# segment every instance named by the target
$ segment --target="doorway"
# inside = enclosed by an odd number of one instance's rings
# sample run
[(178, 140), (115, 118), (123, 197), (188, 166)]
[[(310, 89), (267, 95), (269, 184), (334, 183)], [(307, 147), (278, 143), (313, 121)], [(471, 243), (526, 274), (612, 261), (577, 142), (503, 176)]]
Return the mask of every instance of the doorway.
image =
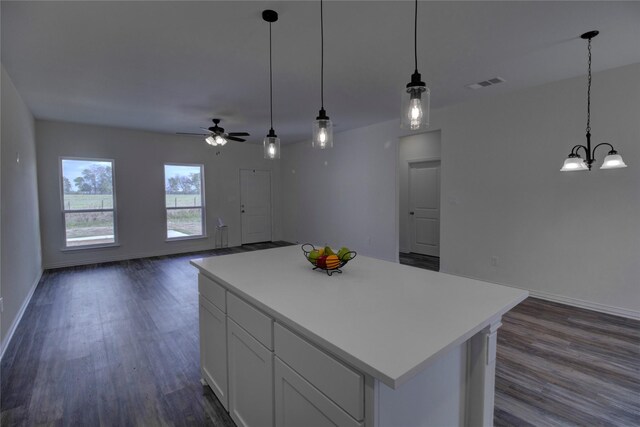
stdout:
[(241, 243), (245, 244), (270, 241), (272, 240), (272, 221), (271, 198), (271, 174), (270, 170), (240, 169), (240, 176)]
[(399, 139), (398, 164), (398, 186), (399, 192), (398, 231), (399, 263), (439, 271), (441, 254), (440, 247), (440, 237), (441, 211), (440, 207), (441, 189), (441, 131), (437, 129), (424, 133), (404, 136)]
[(435, 257), (440, 256), (440, 160), (412, 162), (409, 165), (409, 216), (410, 252)]

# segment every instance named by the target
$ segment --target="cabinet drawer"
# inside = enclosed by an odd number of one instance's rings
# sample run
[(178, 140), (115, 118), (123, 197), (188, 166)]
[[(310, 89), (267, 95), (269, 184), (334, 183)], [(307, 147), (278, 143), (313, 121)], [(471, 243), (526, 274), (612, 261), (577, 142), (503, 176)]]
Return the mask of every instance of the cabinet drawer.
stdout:
[(358, 421), (364, 420), (364, 380), (363, 376), (291, 331), (276, 323), (274, 327), (274, 343), (276, 355), (330, 399)]
[(218, 308), (224, 312), (226, 312), (225, 294), (225, 288), (219, 285), (212, 280), (205, 276), (199, 273), (198, 278), (198, 285), (199, 293), (208, 300), (212, 303)]
[(272, 327), (272, 319), (254, 307), (229, 292), (227, 296), (227, 314), (230, 317), (268, 349), (273, 350)]

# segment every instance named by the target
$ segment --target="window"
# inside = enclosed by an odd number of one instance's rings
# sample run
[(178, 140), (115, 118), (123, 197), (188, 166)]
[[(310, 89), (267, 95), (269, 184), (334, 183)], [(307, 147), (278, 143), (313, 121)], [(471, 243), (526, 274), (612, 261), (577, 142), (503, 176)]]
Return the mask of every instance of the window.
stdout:
[(113, 161), (97, 159), (77, 159), (61, 158), (61, 182), (65, 239), (65, 248), (80, 248), (78, 247), (113, 245), (117, 242), (116, 233), (115, 202), (113, 172)]
[(167, 239), (183, 239), (204, 236), (204, 209), (203, 186), (203, 165), (189, 165), (165, 164), (165, 190), (167, 226)]

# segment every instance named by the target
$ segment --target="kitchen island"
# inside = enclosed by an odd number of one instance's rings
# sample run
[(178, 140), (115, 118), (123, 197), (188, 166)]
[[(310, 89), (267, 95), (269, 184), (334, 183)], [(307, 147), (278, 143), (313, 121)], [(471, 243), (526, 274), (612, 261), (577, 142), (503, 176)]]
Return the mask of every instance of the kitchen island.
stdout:
[(199, 269), (201, 370), (204, 379), (239, 426), (295, 426), (328, 425), (351, 426), (490, 426), (493, 422), (496, 340), (501, 316), (527, 297), (526, 291), (360, 256), (346, 266), (343, 273), (329, 277), (324, 272), (314, 271), (297, 246), (192, 260), (192, 264)]

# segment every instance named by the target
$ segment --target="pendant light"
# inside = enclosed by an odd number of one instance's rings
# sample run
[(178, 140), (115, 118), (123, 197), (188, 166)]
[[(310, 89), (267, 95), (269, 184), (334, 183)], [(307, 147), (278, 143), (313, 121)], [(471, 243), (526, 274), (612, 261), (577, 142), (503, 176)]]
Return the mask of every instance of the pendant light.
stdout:
[(429, 124), (430, 95), (430, 91), (421, 79), (421, 75), (418, 71), (417, 62), (417, 15), (418, 1), (415, 0), (414, 23), (414, 62), (415, 70), (411, 77), (411, 80), (403, 91), (402, 97), (401, 120), (401, 127), (412, 130), (420, 130), (426, 128)]
[(263, 20), (269, 23), (269, 64), (270, 86), (270, 129), (263, 141), (264, 157), (266, 159), (275, 160), (280, 158), (280, 140), (275, 133), (273, 126), (273, 101), (272, 78), (272, 47), (271, 24), (278, 20), (278, 13), (272, 10), (264, 10), (262, 13)]
[(323, 1), (321, 0), (320, 3), (321, 40), (321, 109), (319, 110), (319, 114), (313, 124), (312, 145), (314, 148), (321, 149), (331, 148), (333, 145), (333, 131), (331, 119), (326, 114), (324, 107), (324, 43), (323, 20)]
[[(601, 143), (596, 145), (592, 151), (591, 147), (590, 118), (592, 73), (591, 72), (591, 40), (599, 34), (599, 31), (590, 31), (581, 35), (582, 39), (588, 40), (588, 77), (587, 100), (587, 118), (586, 135), (587, 145), (577, 145), (573, 147), (567, 159), (565, 160), (561, 171), (574, 171), (591, 170), (592, 165), (595, 161), (595, 152), (598, 147), (603, 146), (608, 146), (610, 150), (605, 158), (600, 169), (614, 169), (627, 167), (622, 158), (610, 143)], [(579, 151), (581, 148), (586, 156), (583, 160), (580, 156)]]

